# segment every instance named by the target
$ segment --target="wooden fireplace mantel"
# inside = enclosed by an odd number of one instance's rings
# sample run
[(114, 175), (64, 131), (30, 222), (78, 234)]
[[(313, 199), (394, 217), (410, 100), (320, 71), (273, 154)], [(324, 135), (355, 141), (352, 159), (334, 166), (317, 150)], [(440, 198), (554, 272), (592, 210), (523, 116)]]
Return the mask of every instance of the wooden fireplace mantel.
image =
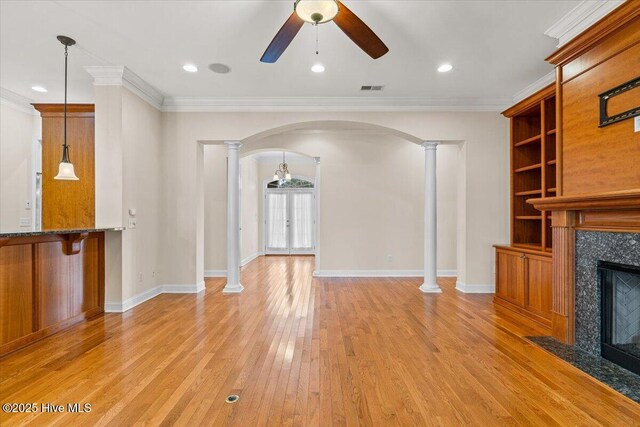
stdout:
[(575, 228), (597, 231), (630, 232), (640, 232), (640, 189), (629, 190), (595, 194), (563, 196), (533, 199), (527, 201), (538, 210), (556, 212), (572, 212), (575, 216)]
[(543, 211), (575, 210), (592, 209), (640, 209), (640, 189), (629, 190), (595, 194), (563, 196), (531, 199), (527, 201), (537, 209)]

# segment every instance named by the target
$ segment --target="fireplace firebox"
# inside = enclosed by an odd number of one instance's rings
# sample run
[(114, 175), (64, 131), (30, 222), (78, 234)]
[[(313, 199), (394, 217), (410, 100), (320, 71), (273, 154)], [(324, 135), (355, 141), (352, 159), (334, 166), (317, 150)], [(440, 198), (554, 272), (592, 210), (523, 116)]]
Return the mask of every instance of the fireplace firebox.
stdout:
[(640, 375), (640, 267), (603, 261), (598, 261), (598, 274), (601, 291), (601, 353), (603, 357), (635, 373)]

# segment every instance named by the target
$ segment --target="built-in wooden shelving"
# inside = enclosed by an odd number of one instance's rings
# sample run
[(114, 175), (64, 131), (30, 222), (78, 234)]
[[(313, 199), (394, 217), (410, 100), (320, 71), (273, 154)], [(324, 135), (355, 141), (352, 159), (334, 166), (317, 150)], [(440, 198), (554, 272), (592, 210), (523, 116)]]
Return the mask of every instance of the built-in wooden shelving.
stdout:
[(530, 165), (519, 168), (514, 170), (515, 173), (525, 172), (527, 171), (536, 169), (541, 168), (541, 164), (539, 163), (531, 165)]
[(512, 182), (512, 207), (511, 216), (512, 228), (511, 245), (537, 250), (543, 253), (552, 246), (551, 242), (552, 238), (549, 218), (550, 214), (541, 212), (526, 202), (531, 198), (556, 196), (556, 109), (554, 88), (551, 86), (504, 113), (511, 119), (511, 160)]

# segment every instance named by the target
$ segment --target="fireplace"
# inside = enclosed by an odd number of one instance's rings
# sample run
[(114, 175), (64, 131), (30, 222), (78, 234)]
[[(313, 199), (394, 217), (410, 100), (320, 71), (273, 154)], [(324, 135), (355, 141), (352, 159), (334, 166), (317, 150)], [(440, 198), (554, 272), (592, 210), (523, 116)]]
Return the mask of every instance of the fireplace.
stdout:
[(640, 374), (640, 267), (604, 261), (599, 261), (597, 265), (601, 299), (601, 356), (635, 373)]

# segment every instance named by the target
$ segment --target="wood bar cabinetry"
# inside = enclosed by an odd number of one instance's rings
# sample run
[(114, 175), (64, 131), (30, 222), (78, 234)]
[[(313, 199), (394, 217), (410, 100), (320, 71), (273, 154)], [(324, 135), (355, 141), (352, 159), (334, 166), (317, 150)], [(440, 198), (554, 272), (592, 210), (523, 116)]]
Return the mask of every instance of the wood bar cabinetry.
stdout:
[(0, 356), (4, 355), (79, 322), (104, 312), (104, 232), (72, 232), (62, 234), (41, 234), (25, 236), (0, 237)]

